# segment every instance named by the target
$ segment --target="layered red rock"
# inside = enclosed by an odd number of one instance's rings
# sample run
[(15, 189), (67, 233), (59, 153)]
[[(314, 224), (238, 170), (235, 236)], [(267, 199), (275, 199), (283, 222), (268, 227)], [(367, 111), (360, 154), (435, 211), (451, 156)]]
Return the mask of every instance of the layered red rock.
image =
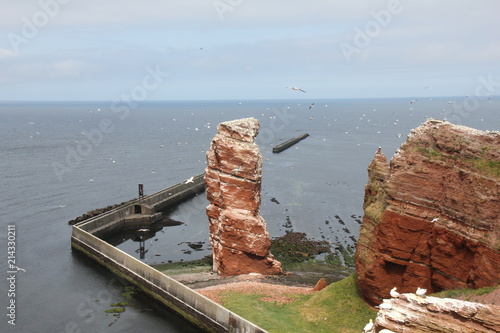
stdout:
[(271, 243), (269, 234), (266, 229), (266, 222), (260, 215), (262, 167), (262, 157), (255, 140), (259, 130), (259, 121), (253, 118), (246, 118), (222, 123), (218, 127), (218, 132), (213, 139), (207, 155), (207, 167), (205, 171), (205, 181), (207, 198), (210, 202), (207, 208), (207, 213), (210, 225), (210, 239), (213, 255), (214, 271), (223, 276), (256, 273), (268, 275), (278, 274), (282, 272), (280, 262), (276, 261), (269, 251)]
[(372, 304), (377, 304), (389, 296), (390, 289), (395, 286), (402, 292), (412, 292), (418, 287), (426, 288), (430, 293), (445, 289), (468, 288), (477, 288), (497, 285), (500, 281), (500, 221), (499, 217), (500, 197), (500, 134), (496, 132), (486, 132), (431, 119), (412, 132), (388, 164), (380, 148), (368, 169), (369, 180), (365, 189), (364, 216), (356, 251), (356, 265), (359, 288), (363, 297)]
[(410, 293), (400, 295), (399, 297), (385, 300), (378, 313), (372, 329), (367, 331), (368, 333), (381, 332), (385, 329), (391, 332), (444, 332), (498, 332), (500, 325), (500, 306), (488, 304), (489, 305), (466, 301), (447, 298), (427, 297), (421, 297)]

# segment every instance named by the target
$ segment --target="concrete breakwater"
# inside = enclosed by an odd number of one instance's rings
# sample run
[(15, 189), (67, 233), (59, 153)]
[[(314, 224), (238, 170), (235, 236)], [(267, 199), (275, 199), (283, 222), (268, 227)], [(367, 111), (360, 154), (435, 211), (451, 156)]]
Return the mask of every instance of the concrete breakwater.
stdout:
[(258, 333), (266, 331), (193, 290), (106, 242), (102, 238), (128, 228), (141, 228), (153, 225), (162, 219), (163, 211), (168, 208), (202, 192), (204, 188), (203, 173), (187, 181), (150, 195), (145, 196), (76, 224), (72, 228), (71, 245), (73, 249), (82, 253), (105, 267), (118, 276), (132, 284), (156, 301), (183, 317), (190, 322), (208, 332), (239, 332)]
[(175, 185), (150, 195), (134, 199), (118, 204), (112, 205), (102, 208), (92, 210), (68, 222), (71, 225), (85, 221), (118, 208), (122, 208), (127, 207), (131, 208), (130, 213), (134, 214), (138, 212), (144, 216), (146, 212), (160, 212), (172, 206), (204, 191), (204, 174), (199, 174), (190, 180)]
[(303, 134), (288, 140), (280, 144), (273, 147), (273, 153), (277, 153), (281, 152), (285, 150), (302, 140), (308, 137), (309, 135), (310, 134), (306, 133), (304, 134)]

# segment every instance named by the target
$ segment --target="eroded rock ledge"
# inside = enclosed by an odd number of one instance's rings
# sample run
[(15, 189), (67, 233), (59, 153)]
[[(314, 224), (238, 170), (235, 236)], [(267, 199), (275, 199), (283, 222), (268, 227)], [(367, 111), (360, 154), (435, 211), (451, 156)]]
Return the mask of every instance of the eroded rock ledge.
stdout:
[(500, 325), (500, 306), (489, 305), (447, 298), (427, 297), (422, 297), (409, 293), (407, 294), (402, 294), (397, 298), (384, 300), (383, 305), (378, 313), (372, 329), (367, 331), (371, 333), (378, 332), (497, 332)]
[(260, 215), (262, 158), (258, 147), (254, 142), (259, 130), (259, 121), (251, 117), (222, 123), (218, 127), (218, 132), (213, 139), (207, 155), (207, 166), (205, 173), (206, 194), (210, 203), (206, 209), (210, 224), (210, 240), (212, 247), (214, 264), (213, 269), (220, 275), (235, 275), (253, 273), (269, 275), (281, 273), (281, 264), (275, 260), (269, 250), (271, 244), (265, 221)]
[(436, 120), (430, 119), (416, 129), (412, 131), (407, 140), (394, 155), (389, 163), (380, 148), (368, 169), (369, 179), (365, 189), (364, 216), (356, 251), (356, 268), (358, 276), (358, 285), (363, 297), (372, 304), (379, 304), (384, 298), (388, 298), (390, 289), (395, 286), (402, 292), (412, 292), (418, 287), (426, 288), (430, 294), (444, 289), (475, 288), (497, 285), (500, 281), (500, 221), (499, 217), (500, 197), (500, 134), (496, 132), (485, 132)]

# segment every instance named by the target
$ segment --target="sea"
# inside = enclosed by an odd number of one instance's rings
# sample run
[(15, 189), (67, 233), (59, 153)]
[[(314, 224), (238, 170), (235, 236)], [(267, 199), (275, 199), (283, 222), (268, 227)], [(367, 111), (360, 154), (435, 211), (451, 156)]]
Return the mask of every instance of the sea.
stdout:
[[(120, 315), (106, 313), (112, 304), (124, 301), (124, 286), (108, 271), (70, 249), (71, 228), (68, 221), (91, 210), (133, 199), (138, 196), (138, 184), (143, 184), (145, 194), (150, 194), (204, 172), (206, 152), (220, 122), (253, 116), (260, 121), (260, 131), (256, 141), (263, 156), (262, 202), (261, 211), (271, 237), (279, 237), (290, 231), (306, 233), (309, 238), (354, 247), (362, 220), (364, 190), (367, 180), (367, 168), (379, 146), (389, 159), (412, 131), (428, 118), (442, 119), (483, 130), (500, 130), (500, 97), (456, 97), (422, 98), (249, 100), (195, 101), (144, 101), (139, 103), (117, 104), (111, 101), (57, 102), (0, 102), (0, 160), (1, 172), (0, 205), (1, 209), (0, 244), (0, 332), (200, 332), (171, 312), (162, 309), (145, 297), (137, 295)], [(166, 226), (142, 244), (125, 236), (116, 246), (148, 264), (158, 264), (199, 259), (211, 253), (205, 208), (208, 203), (203, 193), (171, 210), (170, 218), (179, 222), (174, 226)], [(311, 135), (282, 153), (272, 153), (272, 147), (286, 140), (304, 133)]]

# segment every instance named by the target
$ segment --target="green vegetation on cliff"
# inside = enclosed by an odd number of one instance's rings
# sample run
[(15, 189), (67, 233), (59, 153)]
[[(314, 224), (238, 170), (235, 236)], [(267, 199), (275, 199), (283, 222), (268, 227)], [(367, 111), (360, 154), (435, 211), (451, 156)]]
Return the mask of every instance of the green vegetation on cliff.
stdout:
[(225, 307), (266, 330), (272, 333), (295, 332), (311, 333), (328, 332), (360, 332), (369, 320), (375, 318), (377, 312), (368, 306), (362, 299), (357, 289), (356, 282), (356, 274), (345, 279), (331, 284), (324, 289), (312, 295), (284, 295), (293, 301), (281, 305), (276, 303), (263, 300), (263, 295), (257, 294), (246, 294), (234, 292), (227, 292), (222, 295), (222, 303)]

